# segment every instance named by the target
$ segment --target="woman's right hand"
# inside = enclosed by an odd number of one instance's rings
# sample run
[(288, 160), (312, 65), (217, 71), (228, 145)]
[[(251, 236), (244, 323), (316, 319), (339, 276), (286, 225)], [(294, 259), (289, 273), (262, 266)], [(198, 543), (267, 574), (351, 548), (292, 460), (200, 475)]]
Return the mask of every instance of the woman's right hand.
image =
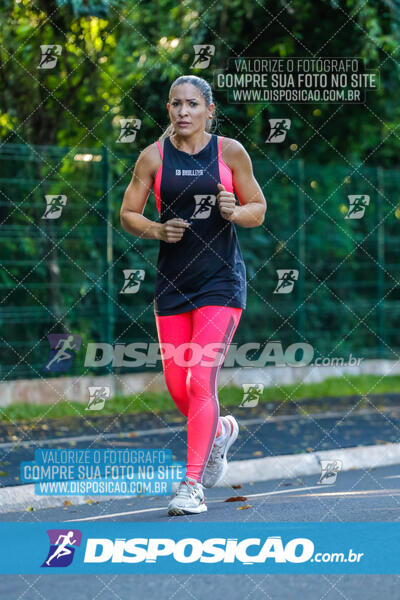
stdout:
[(187, 221), (181, 218), (174, 218), (167, 221), (161, 225), (159, 232), (159, 236), (162, 241), (170, 243), (175, 243), (180, 241), (185, 231), (190, 225)]

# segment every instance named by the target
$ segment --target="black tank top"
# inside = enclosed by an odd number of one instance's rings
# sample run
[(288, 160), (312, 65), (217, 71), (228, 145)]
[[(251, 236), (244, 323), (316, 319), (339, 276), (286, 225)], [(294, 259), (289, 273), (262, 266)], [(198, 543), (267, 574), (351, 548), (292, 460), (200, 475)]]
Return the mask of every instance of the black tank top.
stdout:
[(219, 192), (217, 184), (221, 182), (229, 192), (226, 175), (229, 168), (219, 160), (217, 136), (213, 133), (210, 141), (201, 151), (193, 155), (177, 149), (167, 136), (164, 143), (161, 178), (159, 180), (159, 203), (160, 221), (163, 223), (172, 218), (180, 217), (192, 223), (184, 232), (180, 241), (171, 243), (160, 241), (154, 299), (154, 311), (156, 315), (171, 315), (189, 311), (205, 305), (213, 305), (246, 308), (246, 271), (234, 223), (223, 218), (220, 214), (216, 197)]

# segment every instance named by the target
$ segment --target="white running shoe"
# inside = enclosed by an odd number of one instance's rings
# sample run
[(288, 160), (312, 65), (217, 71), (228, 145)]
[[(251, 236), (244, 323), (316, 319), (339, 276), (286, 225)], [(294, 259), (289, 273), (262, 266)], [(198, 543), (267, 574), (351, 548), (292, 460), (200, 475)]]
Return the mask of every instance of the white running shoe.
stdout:
[(175, 496), (170, 501), (168, 508), (168, 515), (174, 515), (195, 514), (207, 511), (207, 507), (204, 498), (203, 486), (194, 479), (187, 476), (180, 484), (176, 491)]
[[(226, 472), (228, 465), (226, 456), (229, 449), (237, 438), (239, 430), (238, 424), (236, 420), (232, 415), (229, 415), (224, 418), (228, 425), (228, 433), (215, 438), (214, 444), (205, 470), (203, 474), (202, 484), (206, 489), (214, 486), (222, 479)], [(231, 422), (233, 426), (233, 430), (230, 426)]]

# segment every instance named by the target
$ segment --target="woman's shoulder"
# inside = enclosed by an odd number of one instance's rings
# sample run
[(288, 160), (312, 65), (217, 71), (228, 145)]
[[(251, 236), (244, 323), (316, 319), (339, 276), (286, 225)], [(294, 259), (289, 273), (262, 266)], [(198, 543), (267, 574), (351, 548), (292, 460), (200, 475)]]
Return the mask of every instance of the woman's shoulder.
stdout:
[(243, 145), (236, 139), (222, 136), (218, 136), (218, 143), (220, 143), (221, 153), (221, 158), (227, 165), (231, 170), (247, 153)]
[(146, 166), (147, 168), (151, 170), (154, 176), (157, 172), (162, 163), (161, 155), (158, 144), (161, 146), (161, 151), (163, 154), (163, 144), (164, 140), (160, 142), (158, 140), (145, 147), (140, 153), (138, 160), (142, 161)]

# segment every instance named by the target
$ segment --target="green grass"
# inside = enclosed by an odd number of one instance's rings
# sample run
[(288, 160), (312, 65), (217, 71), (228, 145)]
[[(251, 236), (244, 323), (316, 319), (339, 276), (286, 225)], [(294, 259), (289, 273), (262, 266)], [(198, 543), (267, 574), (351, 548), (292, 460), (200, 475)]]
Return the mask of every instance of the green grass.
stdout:
[[(161, 393), (145, 392), (138, 396), (119, 396), (107, 401), (102, 411), (85, 411), (85, 404), (62, 401), (54, 405), (43, 405), (15, 404), (0, 410), (0, 422), (31, 420), (38, 418), (45, 419), (62, 418), (67, 416), (84, 417), (151, 412), (156, 413), (175, 409), (175, 405), (167, 392)], [(260, 403), (279, 403), (293, 399), (297, 402), (304, 399), (367, 394), (390, 393), (400, 393), (400, 376), (388, 376), (362, 375), (362, 376), (342, 378), (330, 378), (320, 383), (306, 384), (297, 384), (265, 388), (263, 394), (260, 398)], [(242, 388), (228, 387), (219, 389), (219, 399), (221, 407), (237, 406), (241, 403), (243, 396)]]

